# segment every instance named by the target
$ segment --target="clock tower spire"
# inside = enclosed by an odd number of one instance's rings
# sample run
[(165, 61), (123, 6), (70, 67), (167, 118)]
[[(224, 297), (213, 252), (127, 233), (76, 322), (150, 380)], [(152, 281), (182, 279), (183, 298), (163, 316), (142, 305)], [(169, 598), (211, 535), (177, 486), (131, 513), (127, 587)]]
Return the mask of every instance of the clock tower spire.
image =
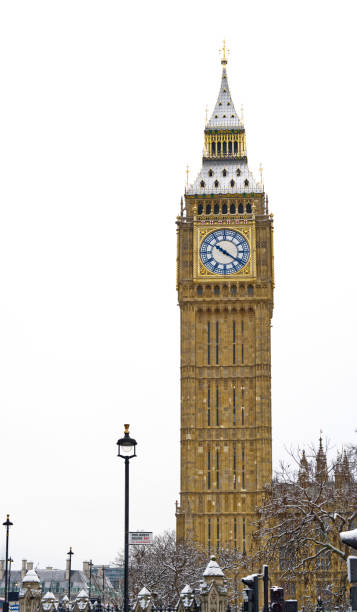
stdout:
[(249, 548), (252, 522), (264, 485), (271, 480), (271, 363), (270, 332), (273, 303), (273, 230), (262, 183), (256, 180), (248, 167), (244, 123), (235, 108), (229, 89), (227, 73), (227, 50), (224, 42), (222, 53), (222, 76), (217, 102), (204, 131), (204, 151), (201, 170), (191, 186), (187, 185), (185, 192), (185, 212), (177, 218), (178, 236), (177, 284), (181, 320), (181, 469), (180, 504), (177, 508), (177, 538), (182, 540), (190, 538), (211, 550), (231, 546), (243, 552)]

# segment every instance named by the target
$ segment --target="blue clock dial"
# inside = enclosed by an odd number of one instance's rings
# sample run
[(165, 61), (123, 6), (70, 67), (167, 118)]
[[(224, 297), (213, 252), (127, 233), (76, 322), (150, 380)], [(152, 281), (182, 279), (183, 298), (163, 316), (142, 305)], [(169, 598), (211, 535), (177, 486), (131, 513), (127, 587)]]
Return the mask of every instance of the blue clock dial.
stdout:
[(241, 234), (236, 231), (228, 229), (219, 229), (208, 234), (201, 243), (200, 252), (201, 261), (207, 269), (216, 274), (227, 275), (235, 273), (242, 269), (248, 262), (250, 254), (250, 250), (248, 242)]

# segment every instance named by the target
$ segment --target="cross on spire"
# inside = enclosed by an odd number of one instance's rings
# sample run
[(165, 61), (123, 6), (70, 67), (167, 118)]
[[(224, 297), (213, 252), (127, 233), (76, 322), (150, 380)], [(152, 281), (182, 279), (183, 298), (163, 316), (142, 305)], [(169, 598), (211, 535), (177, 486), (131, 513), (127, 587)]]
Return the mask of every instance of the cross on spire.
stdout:
[(223, 46), (221, 50), (220, 48), (220, 53), (222, 56), (221, 63), (222, 65), (226, 65), (228, 61), (227, 55), (228, 55), (230, 51), (229, 50), (226, 46), (226, 41), (224, 38), (223, 42)]

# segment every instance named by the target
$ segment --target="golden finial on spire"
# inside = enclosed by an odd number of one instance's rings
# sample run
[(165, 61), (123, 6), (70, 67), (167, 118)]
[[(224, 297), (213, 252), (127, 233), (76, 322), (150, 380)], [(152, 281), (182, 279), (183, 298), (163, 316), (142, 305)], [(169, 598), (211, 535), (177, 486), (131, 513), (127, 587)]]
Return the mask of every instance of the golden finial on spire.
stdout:
[(208, 105), (206, 105), (205, 114), (205, 125), (207, 125), (208, 121)]
[(261, 162), (259, 166), (260, 178), (260, 182), (262, 186), (263, 184), (263, 166)]
[(226, 65), (228, 61), (227, 55), (228, 55), (230, 51), (229, 50), (226, 46), (226, 41), (224, 38), (223, 42), (223, 46), (221, 50), (220, 48), (220, 52), (222, 55), (221, 63), (222, 65)]
[(188, 189), (189, 185), (189, 174), (190, 170), (189, 169), (189, 165), (187, 165), (186, 168), (186, 189)]

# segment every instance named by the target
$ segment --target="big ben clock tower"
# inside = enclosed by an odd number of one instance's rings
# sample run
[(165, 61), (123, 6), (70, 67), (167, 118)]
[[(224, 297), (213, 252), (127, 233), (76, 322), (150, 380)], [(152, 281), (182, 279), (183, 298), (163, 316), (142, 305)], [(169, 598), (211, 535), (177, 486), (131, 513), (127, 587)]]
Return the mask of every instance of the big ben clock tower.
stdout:
[(177, 220), (178, 232), (177, 284), (181, 319), (181, 471), (180, 502), (176, 512), (178, 541), (191, 538), (212, 551), (229, 546), (244, 552), (250, 545), (251, 523), (264, 486), (272, 478), (271, 425), (271, 350), (270, 333), (273, 304), (273, 238), (272, 217), (262, 183), (255, 180), (248, 167), (244, 124), (235, 109), (228, 85), (226, 51), (223, 47), (221, 87), (213, 113), (204, 130), (204, 150), (202, 168), (194, 183), (186, 188), (183, 210)]

